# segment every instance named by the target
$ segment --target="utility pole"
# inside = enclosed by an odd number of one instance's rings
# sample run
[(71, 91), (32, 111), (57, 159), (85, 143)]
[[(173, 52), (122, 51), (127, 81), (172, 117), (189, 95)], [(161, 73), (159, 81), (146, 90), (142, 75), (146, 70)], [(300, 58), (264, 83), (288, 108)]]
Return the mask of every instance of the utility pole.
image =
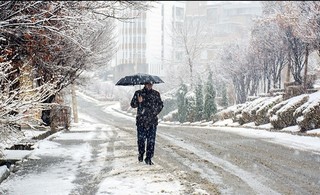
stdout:
[(75, 82), (73, 82), (72, 85), (72, 106), (73, 112), (74, 122), (77, 123), (78, 123), (78, 118), (77, 103), (75, 89)]

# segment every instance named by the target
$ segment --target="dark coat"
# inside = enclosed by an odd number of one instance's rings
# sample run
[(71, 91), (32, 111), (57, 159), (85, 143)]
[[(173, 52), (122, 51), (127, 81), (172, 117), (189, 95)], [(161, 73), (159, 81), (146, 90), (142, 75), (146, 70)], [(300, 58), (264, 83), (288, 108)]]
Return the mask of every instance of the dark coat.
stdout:
[[(150, 128), (152, 125), (157, 126), (158, 124), (158, 118), (157, 116), (161, 111), (163, 107), (163, 103), (161, 99), (160, 94), (159, 92), (153, 89), (149, 90), (145, 88), (143, 88), (143, 89), (135, 91), (135, 92), (130, 104), (132, 108), (137, 108), (136, 125), (139, 127)], [(142, 96), (143, 100), (140, 104), (138, 101), (138, 97), (139, 93)]]

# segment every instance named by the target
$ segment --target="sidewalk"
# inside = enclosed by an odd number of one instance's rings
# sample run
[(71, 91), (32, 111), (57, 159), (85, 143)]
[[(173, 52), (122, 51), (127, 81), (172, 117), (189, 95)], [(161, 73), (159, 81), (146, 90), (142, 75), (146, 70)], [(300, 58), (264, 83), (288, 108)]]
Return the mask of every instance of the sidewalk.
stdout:
[(56, 132), (51, 131), (49, 127), (47, 128), (43, 128), (42, 126), (41, 130), (36, 130), (29, 128), (25, 128), (21, 130), (25, 136), (22, 138), (18, 140), (8, 139), (13, 141), (7, 143), (5, 148), (11, 148), (9, 149), (5, 149), (3, 152), (3, 158), (0, 159), (0, 183), (9, 176), (10, 172), (14, 172), (19, 164), (20, 161), (22, 161), (28, 157), (36, 145), (36, 143), (40, 140), (44, 139), (49, 136)]

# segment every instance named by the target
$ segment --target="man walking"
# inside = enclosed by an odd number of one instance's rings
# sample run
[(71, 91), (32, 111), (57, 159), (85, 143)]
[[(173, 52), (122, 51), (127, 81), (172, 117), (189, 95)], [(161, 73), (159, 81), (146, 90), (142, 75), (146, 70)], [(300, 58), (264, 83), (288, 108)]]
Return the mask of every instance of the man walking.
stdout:
[[(140, 90), (135, 91), (134, 95), (131, 101), (131, 108), (137, 108), (136, 122), (137, 130), (137, 137), (138, 151), (139, 153), (138, 158), (139, 162), (143, 162), (144, 153), (146, 153), (145, 163), (149, 165), (153, 164), (152, 160), (151, 160), (154, 154), (155, 143), (157, 127), (158, 123), (158, 118), (157, 116), (161, 111), (163, 107), (163, 103), (160, 96), (160, 93), (152, 88), (153, 84), (151, 83), (145, 83), (144, 88)], [(145, 142), (147, 142), (146, 149), (145, 146)]]

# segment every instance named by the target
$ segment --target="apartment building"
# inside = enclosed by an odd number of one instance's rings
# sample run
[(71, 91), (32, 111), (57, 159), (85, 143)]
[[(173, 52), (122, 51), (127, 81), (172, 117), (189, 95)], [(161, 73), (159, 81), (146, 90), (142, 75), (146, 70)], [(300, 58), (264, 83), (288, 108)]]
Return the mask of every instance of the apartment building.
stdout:
[[(195, 71), (198, 71), (198, 75), (202, 75), (207, 67), (213, 68), (220, 65), (219, 62), (222, 47), (231, 43), (237, 43), (243, 41), (249, 41), (252, 25), (253, 27), (254, 18), (258, 17), (262, 15), (262, 7), (261, 2), (219, 1), (188, 1), (186, 4), (186, 12), (185, 21), (191, 20), (199, 23), (203, 30), (204, 35), (202, 36), (204, 40), (200, 40), (204, 46), (201, 49), (201, 55), (198, 56), (197, 59), (193, 59), (196, 67), (194, 67)], [(234, 90), (231, 85), (227, 86), (229, 103), (233, 105), (235, 98)], [(221, 92), (217, 91), (217, 96), (221, 96)], [(217, 82), (219, 82), (218, 76), (217, 78)]]
[(240, 40), (247, 40), (250, 36), (250, 32), (253, 22), (254, 18), (262, 14), (262, 7), (260, 2), (254, 2), (250, 1), (244, 2), (238, 1), (187, 1), (186, 4), (186, 20), (192, 19), (193, 20), (200, 20), (206, 25), (206, 29), (208, 37), (207, 44), (208, 42), (208, 50), (204, 52), (207, 59), (214, 59), (214, 54), (218, 52), (215, 51), (220, 48), (224, 45), (232, 42), (236, 42)]
[(206, 49), (200, 56), (200, 62), (204, 64), (215, 58), (216, 50), (225, 44), (239, 40), (243, 40), (249, 36), (250, 30), (254, 17), (261, 15), (262, 10), (260, 2), (252, 2), (246, 3), (240, 2), (216, 1), (159, 1), (154, 3), (154, 8), (139, 15), (135, 12), (131, 11), (131, 16), (139, 16), (134, 19), (126, 22), (119, 21), (117, 25), (118, 51), (112, 63), (113, 69), (113, 76), (115, 81), (126, 75), (133, 74), (139, 72), (153, 74), (162, 76), (166, 76), (165, 70), (170, 69), (171, 66), (182, 61), (185, 55), (183, 50), (173, 35), (173, 29), (183, 24), (185, 20), (201, 20), (205, 25), (209, 34)]
[(154, 8), (139, 15), (137, 12), (131, 11), (130, 15), (136, 19), (125, 22), (119, 21), (117, 24), (117, 36), (118, 48), (117, 53), (112, 63), (114, 75), (114, 82), (124, 76), (140, 72), (162, 76), (164, 76), (164, 70), (169, 67), (165, 67), (169, 64), (165, 62), (173, 59), (175, 55), (174, 54), (175, 44), (171, 34), (172, 27), (178, 22), (183, 22), (184, 16), (185, 2), (181, 1), (161, 1), (154, 4)]
[(262, 15), (262, 7), (261, 2), (214, 2), (208, 1), (208, 4), (206, 8), (206, 17), (208, 24), (210, 27), (210, 31), (212, 38), (212, 43), (211, 48), (208, 52), (208, 58), (214, 59), (214, 55), (216, 52), (216, 50), (225, 44), (241, 41), (249, 40), (252, 25), (255, 18)]

